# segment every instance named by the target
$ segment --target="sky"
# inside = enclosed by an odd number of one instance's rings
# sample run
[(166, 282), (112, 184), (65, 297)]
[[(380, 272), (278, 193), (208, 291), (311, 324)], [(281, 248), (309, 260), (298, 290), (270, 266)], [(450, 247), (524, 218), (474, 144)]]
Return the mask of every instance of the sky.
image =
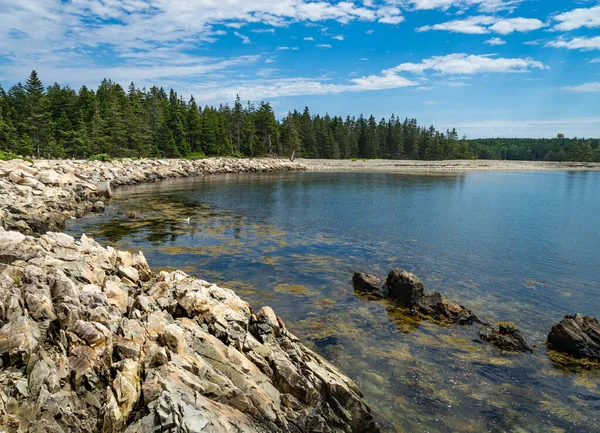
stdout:
[(600, 0), (365, 0), (347, 1), (265, 0), (0, 0), (0, 84), (6, 89), (18, 82), (24, 82), (33, 68), (37, 70), (44, 84), (60, 83), (78, 89), (82, 84), (94, 88), (106, 77), (127, 86), (133, 81), (138, 87), (163, 86), (187, 97), (193, 94), (200, 105), (231, 103), (239, 93), (243, 101), (270, 101), (278, 118), (290, 111), (308, 106), (313, 114), (388, 117), (393, 113), (401, 118), (416, 118), (420, 124), (445, 129), (454, 127), (469, 138), (488, 137), (554, 137), (560, 132), (569, 137), (600, 137)]

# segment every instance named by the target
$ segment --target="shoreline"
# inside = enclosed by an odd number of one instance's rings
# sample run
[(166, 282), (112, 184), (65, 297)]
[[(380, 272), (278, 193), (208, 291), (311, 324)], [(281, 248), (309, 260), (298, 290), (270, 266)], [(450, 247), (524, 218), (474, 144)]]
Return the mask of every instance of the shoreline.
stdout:
[(360, 159), (352, 160), (304, 159), (296, 159), (311, 171), (316, 172), (345, 172), (349, 171), (364, 172), (432, 173), (430, 172), (445, 173), (468, 172), (491, 172), (495, 171), (512, 172), (557, 171), (600, 171), (600, 163), (527, 161), (485, 160), (457, 160), (435, 161), (405, 160), (364, 160)]
[(0, 427), (9, 426), (12, 431), (27, 431), (42, 422), (53, 430), (116, 433), (149, 433), (161, 430), (257, 433), (311, 432), (322, 427), (333, 433), (376, 433), (380, 431), (357, 385), (337, 368), (301, 343), (268, 305), (256, 312), (232, 291), (190, 276), (181, 271), (153, 273), (142, 252), (134, 254), (101, 245), (84, 235), (78, 240), (64, 233), (65, 218), (78, 218), (92, 211), (101, 212), (112, 195), (111, 186), (139, 184), (161, 180), (221, 173), (266, 172), (305, 170), (304, 165), (284, 160), (259, 159), (245, 160), (220, 158), (196, 161), (156, 160), (101, 162), (73, 161), (0, 161), (0, 386)]

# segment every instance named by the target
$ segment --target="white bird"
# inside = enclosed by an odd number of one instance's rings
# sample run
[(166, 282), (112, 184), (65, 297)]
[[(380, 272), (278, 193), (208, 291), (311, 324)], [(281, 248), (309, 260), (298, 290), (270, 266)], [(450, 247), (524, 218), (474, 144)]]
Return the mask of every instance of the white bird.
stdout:
[(185, 219), (184, 218), (184, 222), (188, 224), (190, 223), (190, 217), (189, 217)]

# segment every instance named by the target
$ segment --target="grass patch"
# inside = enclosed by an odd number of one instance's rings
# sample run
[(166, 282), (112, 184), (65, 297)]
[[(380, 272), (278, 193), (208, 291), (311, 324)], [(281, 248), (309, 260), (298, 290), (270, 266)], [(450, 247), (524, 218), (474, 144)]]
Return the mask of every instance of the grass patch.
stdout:
[(206, 159), (207, 157), (207, 156), (204, 152), (200, 151), (201, 152), (194, 152), (187, 154), (185, 158), (189, 160)]
[(88, 161), (94, 161), (109, 162), (113, 159), (107, 154), (103, 153), (104, 154), (99, 154), (93, 155), (88, 158)]

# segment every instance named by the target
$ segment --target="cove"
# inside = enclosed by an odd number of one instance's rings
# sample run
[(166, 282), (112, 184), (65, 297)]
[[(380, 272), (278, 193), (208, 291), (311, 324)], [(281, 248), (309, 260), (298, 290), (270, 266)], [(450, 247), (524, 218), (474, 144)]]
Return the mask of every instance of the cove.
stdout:
[[(543, 345), (550, 326), (569, 312), (599, 316), (600, 274), (600, 172), (575, 172), (424, 174), (381, 173), (305, 173), (226, 175), (119, 188), (103, 216), (92, 215), (68, 224), (69, 234), (85, 233), (104, 244), (132, 251), (142, 250), (151, 266), (177, 269), (233, 289), (256, 309), (269, 304), (294, 332), (358, 383), (384, 431), (595, 431), (600, 406), (599, 373), (563, 371), (552, 364)], [(439, 326), (424, 322), (414, 324), (385, 301), (367, 301), (356, 296), (350, 280), (355, 269), (384, 275), (392, 267), (401, 267), (420, 275), (428, 289), (438, 290), (490, 321), (515, 321), (538, 350), (532, 355), (512, 355), (472, 341), (475, 334), (469, 327)], [(126, 211), (135, 211), (140, 217), (128, 220)]]

